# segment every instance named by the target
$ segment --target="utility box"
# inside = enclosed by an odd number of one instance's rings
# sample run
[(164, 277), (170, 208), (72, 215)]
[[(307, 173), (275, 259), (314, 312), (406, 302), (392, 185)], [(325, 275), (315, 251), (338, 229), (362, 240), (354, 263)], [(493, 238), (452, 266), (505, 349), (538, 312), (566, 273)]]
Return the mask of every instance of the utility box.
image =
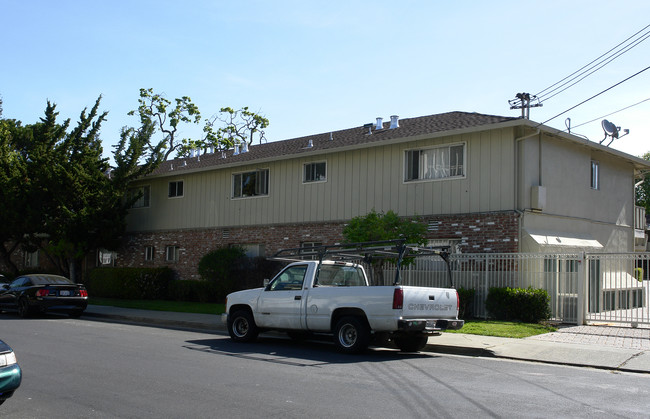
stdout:
[(543, 186), (531, 186), (531, 209), (538, 211), (543, 211), (546, 205), (546, 188)]

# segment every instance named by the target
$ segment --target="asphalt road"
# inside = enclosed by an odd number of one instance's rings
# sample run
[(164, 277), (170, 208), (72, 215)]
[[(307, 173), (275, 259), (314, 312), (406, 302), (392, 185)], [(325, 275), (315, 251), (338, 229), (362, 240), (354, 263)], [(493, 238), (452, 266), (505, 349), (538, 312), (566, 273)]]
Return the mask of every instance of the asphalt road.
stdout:
[(22, 320), (11, 314), (0, 314), (0, 337), (13, 347), (24, 373), (22, 387), (0, 409), (2, 418), (336, 418), (529, 417), (646, 417), (650, 409), (650, 376), (646, 375), (492, 359), (433, 354), (406, 354), (378, 348), (360, 356), (339, 355), (328, 342), (296, 342), (272, 336), (264, 337), (256, 344), (235, 344), (222, 335), (58, 317)]

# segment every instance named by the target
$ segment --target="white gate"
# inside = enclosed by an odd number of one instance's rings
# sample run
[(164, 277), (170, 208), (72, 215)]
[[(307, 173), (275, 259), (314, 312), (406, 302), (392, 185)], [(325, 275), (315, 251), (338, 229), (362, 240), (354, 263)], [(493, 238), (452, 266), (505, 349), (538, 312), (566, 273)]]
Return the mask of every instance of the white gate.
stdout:
[[(453, 283), (456, 288), (473, 289), (475, 293), (471, 308), (474, 317), (488, 318), (484, 303), (491, 287), (540, 288), (547, 290), (550, 297), (551, 319), (566, 323), (602, 322), (650, 324), (650, 253), (607, 254), (454, 254), (450, 256)], [(404, 285), (443, 287), (449, 286), (445, 263), (439, 259), (422, 259), (402, 268), (401, 280)], [(394, 267), (387, 267), (384, 274), (386, 279), (394, 277)]]

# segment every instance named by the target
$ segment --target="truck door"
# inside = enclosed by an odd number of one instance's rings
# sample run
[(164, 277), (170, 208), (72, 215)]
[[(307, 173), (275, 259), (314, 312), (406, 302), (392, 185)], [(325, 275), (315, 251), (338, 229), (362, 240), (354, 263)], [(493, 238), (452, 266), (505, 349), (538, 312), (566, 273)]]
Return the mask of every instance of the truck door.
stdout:
[(275, 277), (273, 280), (262, 293), (258, 302), (258, 308), (260, 315), (256, 320), (258, 326), (263, 327), (286, 329), (300, 329), (302, 326), (302, 315), (304, 284), (305, 279), (308, 269), (308, 264), (303, 265), (294, 265), (287, 268)]

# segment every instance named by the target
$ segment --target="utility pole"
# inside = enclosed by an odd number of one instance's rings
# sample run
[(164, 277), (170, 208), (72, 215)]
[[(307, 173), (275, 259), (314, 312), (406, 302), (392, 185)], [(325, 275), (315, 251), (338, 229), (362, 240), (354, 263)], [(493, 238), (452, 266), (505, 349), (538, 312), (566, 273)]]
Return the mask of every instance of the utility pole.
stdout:
[[(508, 101), (511, 106), (510, 109), (522, 109), (522, 118), (526, 119), (530, 119), (530, 107), (539, 107), (543, 106), (538, 100), (537, 96), (526, 93), (516, 93), (516, 98)], [(531, 104), (531, 101), (537, 101), (537, 103)]]

